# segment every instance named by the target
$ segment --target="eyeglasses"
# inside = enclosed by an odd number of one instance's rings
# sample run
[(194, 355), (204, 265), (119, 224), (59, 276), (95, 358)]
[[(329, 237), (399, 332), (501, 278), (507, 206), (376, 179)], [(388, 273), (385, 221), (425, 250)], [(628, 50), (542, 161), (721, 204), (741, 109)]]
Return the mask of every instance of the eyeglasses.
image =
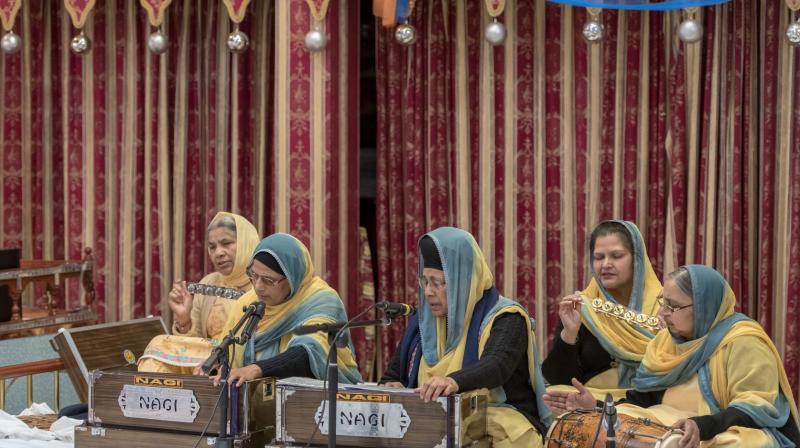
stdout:
[(443, 288), (446, 284), (445, 282), (434, 278), (429, 279), (429, 278), (422, 276), (418, 278), (420, 288), (424, 290), (427, 286), (431, 286), (435, 290), (439, 290)]
[(674, 306), (667, 304), (664, 298), (663, 297), (659, 297), (656, 299), (659, 305), (663, 308), (670, 311), (670, 313), (675, 313), (685, 308), (691, 307), (694, 305), (692, 304), (685, 305), (679, 306)]
[(255, 274), (252, 270), (247, 270), (246, 274), (251, 282), (255, 285), (259, 280), (265, 284), (269, 286), (275, 286), (282, 281), (286, 279), (286, 277), (282, 277), (279, 279), (273, 279), (267, 276)]

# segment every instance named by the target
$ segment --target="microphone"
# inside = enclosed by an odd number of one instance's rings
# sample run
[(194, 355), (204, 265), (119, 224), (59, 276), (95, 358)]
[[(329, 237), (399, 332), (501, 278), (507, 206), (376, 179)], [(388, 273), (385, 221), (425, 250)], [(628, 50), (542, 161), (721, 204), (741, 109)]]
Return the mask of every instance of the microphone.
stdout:
[(263, 317), (265, 310), (265, 303), (259, 301), (249, 305), (249, 306), (243, 308), (243, 310), (249, 318), (242, 331), (239, 339), (237, 342), (243, 345), (249, 340), (256, 328), (259, 322)]
[(607, 393), (603, 410), (606, 427), (606, 448), (616, 448), (616, 442), (615, 433), (617, 422), (617, 415), (614, 401), (610, 393)]
[(248, 316), (258, 312), (263, 318), (263, 314), (265, 309), (265, 305), (262, 301), (257, 301), (242, 307), (242, 311)]
[(383, 311), (384, 313), (393, 317), (402, 316), (407, 316), (412, 314), (416, 311), (415, 308), (407, 304), (402, 303), (384, 302), (379, 302), (375, 304), (375, 308)]
[(302, 335), (311, 334), (322, 331), (323, 332), (337, 332), (348, 324), (345, 322), (334, 322), (332, 323), (326, 323), (306, 325), (302, 325), (294, 328), (293, 333), (297, 335)]
[[(202, 371), (207, 374), (213, 370), (214, 366), (220, 363), (227, 364), (228, 348), (235, 343), (243, 345), (248, 341), (255, 330), (265, 311), (265, 303), (258, 301), (242, 308), (245, 314), (239, 320), (235, 327), (225, 336), (220, 344), (214, 348), (201, 367)], [(235, 338), (235, 334), (244, 324), (244, 327), (239, 338)], [(225, 369), (223, 364), (223, 371)]]

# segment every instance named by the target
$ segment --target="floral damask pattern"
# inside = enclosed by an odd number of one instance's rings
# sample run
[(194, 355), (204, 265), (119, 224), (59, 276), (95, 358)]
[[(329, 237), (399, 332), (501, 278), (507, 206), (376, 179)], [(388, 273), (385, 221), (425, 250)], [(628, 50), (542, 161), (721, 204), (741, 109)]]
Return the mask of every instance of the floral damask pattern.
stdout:
[[(315, 123), (310, 116), (309, 53), (301, 42), (311, 23), (306, 1), (293, 1), (285, 25), (291, 29), (290, 57), (284, 67), (275, 67), (274, 34), (277, 23), (273, 1), (250, 4), (240, 28), (250, 37), (251, 49), (234, 57), (225, 46), (231, 20), (220, 1), (174, 1), (165, 12), (165, 28), (170, 45), (163, 57), (151, 54), (146, 47), (149, 30), (146, 11), (138, 2), (118, 1), (98, 2), (90, 18), (93, 50), (82, 57), (68, 51), (73, 31), (59, 2), (22, 2), (20, 34), (31, 37), (22, 51), (0, 59), (3, 76), (0, 163), (0, 247), (22, 247), (25, 258), (81, 258), (86, 245), (94, 249), (98, 312), (103, 320), (129, 319), (151, 314), (170, 315), (164, 299), (174, 279), (199, 280), (210, 268), (205, 249), (206, 225), (217, 210), (231, 210), (246, 216), (266, 235), (276, 230), (274, 203), (284, 200), (291, 202), (289, 226), (279, 230), (295, 232), (308, 243), (311, 208), (323, 208), (324, 239), (317, 257), (326, 261), (319, 269), (355, 310), (360, 306), (359, 264), (347, 261), (359, 257), (357, 182), (338, 174), (345, 163), (350, 174), (358, 172), (357, 126), (339, 126), (354, 115), (357, 103), (348, 100), (346, 114), (337, 113), (341, 100), (352, 98), (340, 86), (356, 91), (358, 66), (346, 63), (347, 53), (336, 45), (357, 42), (358, 10), (349, 10), (345, 2), (333, 2), (326, 19), (335, 37), (343, 30), (351, 40), (334, 37), (318, 67), (328, 114)], [(293, 114), (292, 147), (280, 148), (295, 157), (287, 174), (290, 197), (276, 198), (274, 99), (277, 73), (289, 80)], [(311, 196), (311, 164), (326, 178), (323, 196)], [(319, 156), (311, 157), (309, 133), (313, 128), (325, 130)], [(74, 285), (67, 297), (70, 306), (78, 306), (78, 288)]]
[[(557, 322), (556, 301), (564, 294), (581, 288), (586, 280), (586, 235), (600, 219), (621, 218), (636, 221), (643, 233), (653, 265), (659, 274), (688, 262), (714, 265), (729, 279), (742, 311), (759, 320), (779, 346), (794, 388), (800, 379), (797, 303), (800, 299), (797, 272), (800, 220), (798, 138), (791, 128), (800, 122), (797, 87), (800, 75), (783, 69), (797, 63), (798, 51), (783, 52), (782, 25), (789, 16), (783, 1), (750, 2), (742, 0), (703, 9), (699, 17), (706, 32), (702, 42), (689, 47), (676, 36), (677, 13), (602, 11), (605, 35), (601, 44), (588, 45), (581, 36), (586, 11), (545, 2), (507, 1), (503, 20), (510, 32), (504, 45), (487, 52), (481, 45), (480, 12), (483, 1), (418, 3), (409, 21), (420, 31), (420, 38), (411, 48), (398, 45), (390, 28), (378, 33), (378, 296), (416, 303), (417, 238), (434, 226), (461, 224), (460, 213), (469, 209), (469, 228), (490, 258), (501, 292), (510, 293), (534, 314), (542, 351)], [(383, 332), (382, 350), (392, 353), (404, 329), (396, 326)], [(470, 163), (468, 182), (459, 182), (459, 160)], [(464, 144), (455, 144), (461, 131), (468, 133)], [(508, 69), (516, 71), (510, 82), (504, 75)], [(488, 119), (480, 113), (487, 107), (493, 112)], [(514, 101), (507, 101), (507, 89), (514, 91)]]

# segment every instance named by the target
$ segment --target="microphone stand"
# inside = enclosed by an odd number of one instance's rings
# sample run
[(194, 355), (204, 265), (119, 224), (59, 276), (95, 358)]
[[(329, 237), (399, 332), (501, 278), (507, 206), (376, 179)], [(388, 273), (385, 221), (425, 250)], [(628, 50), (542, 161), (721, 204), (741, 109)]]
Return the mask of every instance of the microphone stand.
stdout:
[(336, 424), (338, 381), (337, 344), (343, 340), (338, 338), (342, 333), (338, 333), (345, 328), (355, 328), (373, 326), (379, 325), (386, 326), (390, 325), (393, 319), (398, 316), (395, 314), (386, 313), (383, 319), (356, 321), (351, 323), (341, 322), (303, 326), (294, 331), (297, 334), (307, 334), (319, 331), (327, 332), (329, 345), (327, 373), (328, 383), (328, 448), (335, 448), (337, 435)]
[(256, 317), (260, 318), (262, 317), (254, 312), (249, 312), (244, 314), (237, 324), (213, 351), (201, 367), (204, 373), (209, 373), (217, 363), (219, 366), (220, 384), (223, 389), (219, 407), (220, 408), (219, 419), (219, 432), (214, 446), (217, 448), (233, 448), (233, 440), (228, 433), (228, 419), (229, 397), (230, 388), (228, 383), (229, 369), (229, 347), (242, 340), (234, 336), (244, 324), (250, 319)]

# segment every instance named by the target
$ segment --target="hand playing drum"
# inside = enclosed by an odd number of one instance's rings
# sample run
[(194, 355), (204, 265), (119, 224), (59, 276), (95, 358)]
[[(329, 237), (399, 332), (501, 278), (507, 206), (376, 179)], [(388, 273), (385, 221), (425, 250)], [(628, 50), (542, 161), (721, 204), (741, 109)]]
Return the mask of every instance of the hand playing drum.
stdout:
[(576, 379), (572, 377), (572, 384), (577, 390), (577, 392), (553, 391), (547, 393), (543, 395), (543, 399), (546, 405), (551, 408), (554, 414), (557, 415), (578, 409), (596, 409), (596, 401), (592, 394)]

